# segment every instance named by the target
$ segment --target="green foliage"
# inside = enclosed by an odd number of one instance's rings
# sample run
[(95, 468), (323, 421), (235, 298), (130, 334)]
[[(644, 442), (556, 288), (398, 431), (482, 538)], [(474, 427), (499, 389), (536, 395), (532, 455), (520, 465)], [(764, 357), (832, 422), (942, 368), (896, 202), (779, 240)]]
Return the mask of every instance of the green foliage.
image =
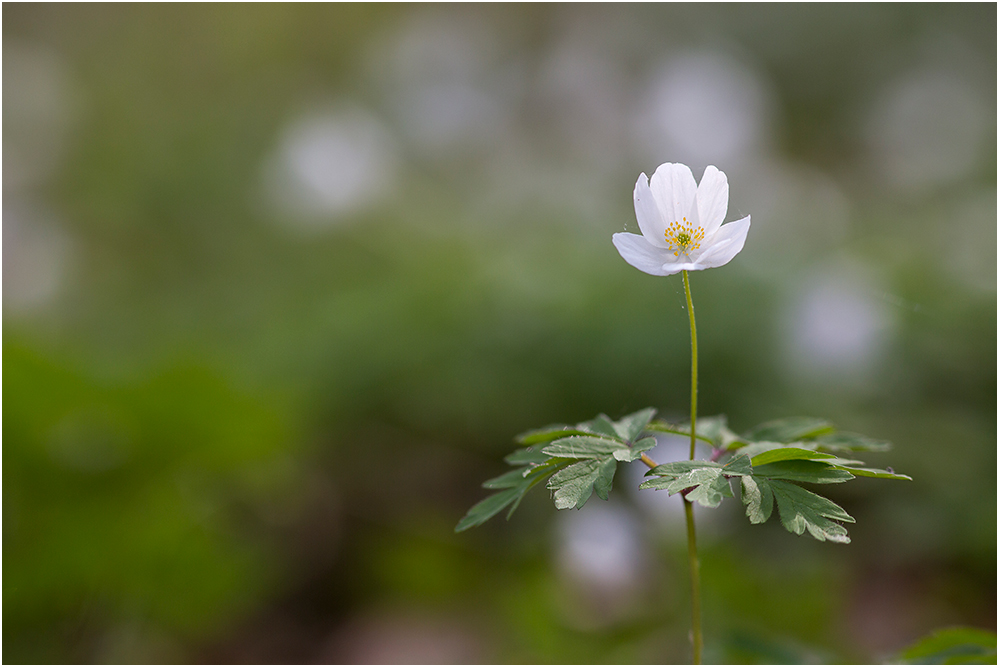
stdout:
[(785, 481), (765, 478), (761, 476), (757, 478), (758, 484), (769, 486), (777, 504), (782, 524), (787, 530), (800, 535), (806, 530), (816, 539), (822, 541), (828, 540), (844, 543), (850, 542), (846, 529), (832, 520), (852, 523), (856, 521), (840, 507), (828, 499)]
[[(456, 533), (481, 524), (509, 506), (508, 517), (514, 512), (526, 493), (546, 477), (566, 465), (569, 460), (560, 460), (554, 458), (543, 464), (531, 464), (487, 481), (482, 486), (488, 489), (500, 489), (503, 490), (474, 505), (456, 526)], [(519, 463), (535, 453), (520, 451), (508, 458)]]
[(238, 389), (210, 371), (194, 365), (174, 364), (139, 378), (115, 380), (82, 370), (74, 359), (39, 353), (9, 335), (2, 346), (7, 382), (18, 388), (5, 399), (4, 448), (4, 640), (10, 653), (42, 661), (50, 656), (34, 652), (60, 652), (57, 634), (33, 636), (56, 616), (98, 604), (109, 618), (137, 613), (149, 624), (184, 637), (199, 637), (248, 604), (265, 596), (272, 584), (273, 553), (240, 534), (235, 509), (255, 512), (258, 507), (292, 498), (282, 452), (291, 435), (279, 400)]
[[(708, 508), (718, 507), (725, 498), (734, 496), (730, 481), (739, 478), (741, 498), (751, 524), (767, 522), (776, 506), (783, 527), (799, 536), (807, 532), (817, 540), (847, 543), (851, 541), (840, 522), (855, 522), (845, 510), (832, 501), (800, 486), (842, 483), (859, 476), (905, 480), (910, 477), (887, 470), (866, 467), (862, 461), (837, 456), (849, 452), (886, 450), (889, 443), (849, 432), (838, 432), (830, 422), (818, 418), (796, 417), (765, 422), (739, 436), (728, 428), (725, 415), (698, 419), (695, 437), (713, 447), (712, 461), (687, 460), (658, 465), (646, 460), (651, 478), (640, 485), (640, 489), (663, 490)], [(655, 409), (647, 408), (614, 422), (605, 415), (574, 426), (555, 425), (521, 434), (516, 441), (529, 447), (513, 452), (505, 461), (519, 468), (484, 483), (485, 488), (502, 490), (475, 505), (458, 524), (456, 532), (478, 525), (509, 506), (508, 518), (530, 488), (549, 477), (547, 486), (558, 509), (581, 508), (593, 493), (606, 501), (610, 492), (618, 462), (632, 462), (657, 444), (651, 431), (691, 437), (690, 425), (654, 421)]]
[(748, 442), (773, 441), (784, 443), (789, 443), (823, 435), (833, 431), (833, 426), (825, 420), (816, 418), (804, 417), (792, 417), (765, 422), (749, 430), (745, 435)]
[(988, 665), (997, 663), (997, 642), (995, 632), (966, 627), (957, 627), (938, 630), (923, 638), (899, 654), (898, 659), (899, 663), (918, 664), (981, 664)]
[(641, 457), (642, 453), (656, 446), (655, 438), (640, 438), (656, 409), (648, 408), (628, 415), (615, 423), (603, 413), (592, 420), (573, 426), (553, 426), (527, 432), (517, 437), (518, 443), (530, 445), (549, 443), (538, 450), (530, 447), (515, 452), (505, 459), (511, 465), (528, 464), (484, 483), (485, 488), (503, 490), (474, 505), (454, 529), (461, 531), (481, 524), (509, 506), (508, 519), (529, 489), (551, 475), (547, 486), (558, 509), (581, 508), (595, 491), (600, 499), (608, 500), (618, 462), (630, 462)]
[(687, 490), (685, 497), (689, 500), (711, 508), (717, 507), (725, 497), (733, 497), (728, 478), (748, 475), (752, 472), (748, 457), (741, 456), (733, 459), (724, 466), (715, 462), (697, 461), (682, 461), (655, 467), (648, 473), (659, 477), (641, 484), (639, 489), (663, 489), (672, 494)]

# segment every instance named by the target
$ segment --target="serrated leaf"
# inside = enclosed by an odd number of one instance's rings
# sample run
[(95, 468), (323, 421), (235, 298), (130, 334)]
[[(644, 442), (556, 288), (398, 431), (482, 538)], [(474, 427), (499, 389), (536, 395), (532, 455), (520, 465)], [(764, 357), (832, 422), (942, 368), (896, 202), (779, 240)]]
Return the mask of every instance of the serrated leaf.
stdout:
[(589, 421), (581, 423), (577, 426), (593, 433), (611, 437), (617, 440), (619, 437), (613, 423), (609, 417), (602, 413), (595, 418)]
[(531, 471), (533, 467), (529, 466), (509, 471), (501, 475), (486, 481), (481, 486), (488, 489), (502, 489), (521, 486), (525, 481), (525, 474)]
[(631, 442), (635, 440), (643, 431), (656, 412), (655, 408), (649, 407), (633, 413), (622, 418), (613, 424), (616, 434), (626, 441)]
[(838, 431), (833, 433), (821, 434), (813, 439), (820, 448), (835, 452), (874, 451), (879, 452), (891, 449), (891, 444), (887, 441), (871, 438), (860, 434)]
[(532, 445), (540, 443), (545, 443), (563, 437), (573, 435), (585, 435), (592, 432), (572, 426), (558, 425), (551, 425), (543, 428), (528, 431), (518, 435), (515, 439), (516, 442), (523, 445)]
[(770, 517), (773, 507), (773, 495), (770, 485), (766, 479), (746, 476), (741, 479), (741, 492), (742, 502), (747, 506), (746, 513), (751, 523), (756, 524), (764, 523)]
[(487, 481), (482, 485), (489, 489), (501, 489), (502, 491), (490, 496), (473, 506), (457, 525), (454, 531), (459, 532), (481, 524), (500, 512), (509, 505), (508, 518), (512, 515), (528, 491), (542, 480), (559, 469), (568, 465), (572, 460), (557, 458), (548, 458), (545, 462), (516, 469)]
[(542, 452), (550, 456), (578, 459), (612, 457), (614, 452), (623, 448), (628, 449), (626, 445), (619, 441), (597, 436), (569, 436), (555, 441), (543, 448)]
[(722, 468), (722, 465), (716, 462), (700, 460), (681, 460), (659, 465), (650, 470), (645, 473), (646, 476), (654, 475), (675, 477), (691, 471), (695, 469), (706, 468)]
[(709, 508), (714, 508), (720, 505), (724, 497), (731, 497), (733, 496), (728, 479), (722, 475), (720, 470), (713, 480), (707, 482), (699, 485), (685, 496), (687, 500)]
[(841, 483), (854, 478), (853, 474), (845, 470), (831, 466), (821, 462), (805, 460), (787, 460), (753, 467), (754, 477), (761, 477), (819, 484)]
[(612, 490), (613, 479), (617, 469), (617, 461), (613, 459), (601, 461), (598, 470), (598, 474), (594, 484), (594, 492), (603, 500), (608, 500), (610, 491)]
[(752, 474), (752, 466), (750, 458), (741, 454), (730, 459), (723, 467), (723, 473), (727, 475), (734, 475), (747, 476)]
[[(721, 466), (704, 466), (708, 464), (715, 464), (708, 462), (699, 462), (702, 466), (692, 468), (676, 475), (668, 474), (644, 482), (640, 485), (640, 489), (651, 489), (666, 490), (671, 495), (688, 488), (715, 481), (722, 473)], [(686, 462), (674, 462), (677, 464)]]
[(557, 509), (581, 508), (589, 498), (596, 484), (600, 479), (602, 498), (607, 498), (607, 492), (610, 488), (614, 473), (613, 468), (609, 473), (608, 466), (617, 467), (617, 462), (613, 459), (604, 460), (588, 459), (570, 465), (554, 474), (550, 479), (547, 487), (554, 492), (553, 497)]
[(755, 467), (779, 461), (796, 460), (812, 460), (835, 459), (834, 455), (797, 447), (782, 447), (767, 450), (753, 456), (750, 463)]
[(751, 458), (763, 452), (776, 449), (788, 447), (787, 444), (769, 441), (764, 441), (760, 442), (756, 442), (744, 443), (736, 452)]
[[(741, 439), (727, 427), (727, 419), (725, 415), (698, 417), (696, 424), (697, 435), (706, 439), (712, 443), (714, 447), (722, 449), (735, 449), (744, 443)], [(685, 433), (690, 434), (690, 422), (678, 425)]]
[(846, 529), (834, 521), (854, 522), (853, 518), (832, 501), (791, 483), (778, 480), (770, 480), (769, 484), (774, 496), (782, 523), (788, 531), (800, 535), (807, 530), (816, 540), (844, 543), (850, 542)]
[(746, 442), (765, 441), (774, 441), (782, 443), (790, 443), (808, 438), (813, 438), (825, 433), (833, 431), (834, 426), (824, 419), (805, 417), (793, 417), (769, 421), (756, 426), (744, 434)]
[(518, 488), (509, 488), (488, 497), (474, 505), (459, 522), (455, 528), (456, 533), (480, 525), (501, 511), (507, 506), (515, 501), (523, 492)]
[(910, 476), (904, 474), (900, 474), (887, 470), (860, 466), (856, 466), (857, 462), (850, 460), (833, 459), (828, 461), (828, 463), (853, 474), (860, 477), (869, 477), (876, 478), (913, 481)]
[[(690, 429), (685, 426), (684, 430), (678, 425), (661, 421), (651, 421), (646, 427), (646, 431), (653, 431), (672, 434), (681, 436), (690, 437)], [(696, 439), (701, 441), (711, 446), (715, 447), (714, 441), (707, 437), (696, 433)]]
[(647, 437), (635, 442), (635, 443), (630, 450), (630, 459), (627, 461), (633, 461), (636, 459), (640, 458), (643, 453), (657, 446), (656, 438), (651, 437)]
[(517, 450), (504, 458), (505, 462), (513, 466), (523, 465), (527, 464), (534, 465), (541, 464), (547, 460), (548, 456), (543, 453), (540, 448), (535, 448), (529, 447)]
[(613, 457), (617, 460), (623, 462), (629, 462), (633, 461), (641, 456), (643, 452), (651, 449), (656, 446), (656, 438), (648, 437), (637, 442), (634, 446), (630, 447), (621, 448), (613, 452)]

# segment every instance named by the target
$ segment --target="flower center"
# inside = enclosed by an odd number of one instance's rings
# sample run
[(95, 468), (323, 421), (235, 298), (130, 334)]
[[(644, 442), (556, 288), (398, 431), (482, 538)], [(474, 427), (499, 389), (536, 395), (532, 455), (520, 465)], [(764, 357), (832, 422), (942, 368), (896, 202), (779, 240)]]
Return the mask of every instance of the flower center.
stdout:
[(690, 252), (700, 248), (700, 243), (704, 238), (704, 230), (701, 226), (695, 227), (685, 217), (680, 221), (675, 221), (665, 229), (665, 239), (668, 245), (668, 250), (672, 250), (676, 257), (683, 255), (687, 256)]

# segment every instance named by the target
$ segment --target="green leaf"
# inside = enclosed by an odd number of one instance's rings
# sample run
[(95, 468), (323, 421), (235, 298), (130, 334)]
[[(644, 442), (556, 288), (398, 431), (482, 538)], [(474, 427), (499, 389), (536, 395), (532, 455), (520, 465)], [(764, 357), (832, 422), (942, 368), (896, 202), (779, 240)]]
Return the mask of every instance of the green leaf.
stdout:
[(746, 513), (752, 524), (759, 524), (765, 522), (770, 517), (773, 507), (773, 493), (767, 479), (744, 475), (741, 479), (741, 492), (742, 502), (747, 506)]
[(629, 450), (628, 446), (620, 441), (598, 436), (572, 436), (559, 439), (542, 448), (542, 452), (550, 456), (580, 459), (611, 457), (616, 451), (624, 449)]
[(581, 508), (589, 498), (597, 483), (598, 487), (598, 495), (606, 499), (611, 486), (615, 468), (618, 462), (611, 458), (606, 460), (589, 459), (572, 464), (553, 475), (550, 479), (547, 488), (554, 491), (554, 501), (557, 509)]
[[(685, 425), (683, 427), (662, 421), (651, 421), (646, 427), (646, 431), (653, 431), (678, 435), (683, 436), (690, 437), (690, 430), (689, 426)], [(714, 441), (700, 433), (696, 433), (696, 439), (715, 447)]]
[[(655, 479), (646, 481), (640, 485), (640, 489), (651, 489), (666, 490), (671, 495), (685, 489), (707, 483), (713, 483), (722, 473), (721, 466), (704, 466), (696, 467), (676, 475), (669, 474), (663, 475)], [(703, 464), (713, 464), (709, 462), (699, 462)]]
[(621, 448), (613, 452), (613, 456), (616, 460), (624, 462), (630, 462), (639, 458), (643, 452), (650, 450), (657, 445), (655, 438), (647, 437), (638, 441), (631, 448)]
[(593, 432), (581, 429), (577, 427), (569, 426), (552, 425), (544, 428), (529, 431), (521, 434), (516, 437), (516, 442), (523, 445), (531, 445), (549, 442), (556, 439), (572, 435), (585, 435)]
[[(696, 425), (697, 434), (709, 440), (715, 448), (726, 449), (734, 449), (741, 446), (744, 442), (733, 432), (727, 426), (727, 419), (725, 415), (717, 415), (698, 418)], [(690, 435), (690, 423), (685, 423), (680, 426), (686, 433)]]
[(754, 477), (761, 477), (819, 484), (840, 483), (854, 478), (853, 474), (845, 470), (820, 462), (805, 460), (789, 460), (776, 462), (753, 467)]
[(650, 473), (658, 477), (641, 483), (640, 489), (666, 490), (670, 495), (692, 488), (684, 497), (688, 500), (710, 508), (717, 507), (725, 497), (733, 497), (727, 476), (742, 476), (749, 475), (751, 470), (748, 457), (738, 457), (724, 466), (714, 462), (697, 460), (691, 461), (679, 461), (655, 467)]
[(626, 416), (612, 424), (617, 435), (626, 441), (631, 442), (635, 440), (643, 431), (656, 412), (655, 408), (649, 407)]
[(488, 480), (481, 485), (488, 489), (502, 489), (521, 486), (525, 480), (525, 474), (532, 470), (532, 466), (522, 468), (513, 470), (494, 478)]
[(747, 442), (764, 441), (776, 441), (782, 443), (789, 443), (818, 436), (833, 431), (834, 427), (827, 421), (819, 418), (801, 417), (793, 417), (769, 421), (761, 424), (748, 431), (744, 436)]
[(747, 476), (752, 474), (752, 467), (750, 458), (741, 454), (730, 459), (723, 467), (723, 472), (727, 475), (734, 475)]
[(456, 526), (455, 531), (460, 532), (483, 523), (501, 511), (509, 505), (508, 518), (512, 515), (527, 492), (547, 476), (570, 463), (570, 459), (550, 458), (543, 463), (510, 471), (485, 482), (483, 486), (489, 489), (502, 489), (499, 493), (490, 496), (473, 506)]
[(923, 638), (899, 654), (900, 662), (920, 664), (995, 664), (997, 660), (997, 641), (995, 632), (967, 627), (956, 627), (937, 630)]
[(752, 457), (751, 462), (752, 466), (756, 467), (762, 465), (780, 461), (795, 460), (809, 460), (832, 459), (836, 457), (833, 455), (796, 447), (783, 447), (781, 448), (769, 449)]
[(603, 500), (608, 500), (610, 492), (612, 488), (613, 479), (617, 469), (618, 462), (614, 459), (602, 461), (598, 469), (598, 475), (594, 483), (594, 492)]
[(855, 520), (839, 506), (830, 500), (790, 483), (779, 480), (770, 480), (768, 483), (774, 496), (782, 523), (788, 531), (800, 535), (807, 530), (816, 540), (844, 543), (850, 542), (846, 529), (834, 521), (853, 522)]
[(728, 479), (722, 475), (720, 470), (713, 480), (707, 482), (699, 485), (685, 496), (687, 500), (709, 508), (714, 508), (720, 505), (724, 497), (732, 497), (733, 495)]
[(456, 533), (480, 525), (501, 511), (516, 500), (523, 492), (517, 488), (509, 488), (488, 497), (473, 506), (461, 520), (455, 528)]
[(581, 423), (577, 426), (593, 433), (608, 436), (617, 440), (619, 437), (614, 425), (608, 416), (602, 413), (595, 418), (589, 421)]
[(899, 474), (889, 470), (865, 467), (860, 467), (855, 465), (862, 463), (855, 460), (838, 459), (827, 460), (828, 463), (838, 468), (849, 472), (856, 476), (900, 480), (904, 480), (913, 481), (910, 476), (903, 474)]
[(675, 477), (696, 469), (707, 468), (722, 468), (722, 465), (716, 462), (700, 460), (681, 460), (660, 465), (646, 472), (646, 476), (654, 475), (659, 476), (668, 476)]
[[(725, 415), (698, 418), (696, 429), (696, 439), (719, 449), (735, 449), (742, 446), (744, 442), (726, 426), (727, 422)], [(659, 421), (654, 421), (647, 426), (647, 430), (656, 431), (690, 437), (690, 422), (675, 424)]]
[(818, 446), (822, 449), (837, 452), (870, 451), (885, 451), (890, 449), (891, 445), (888, 441), (875, 439), (859, 434), (838, 431), (834, 433), (821, 434), (814, 439)]
[(745, 443), (739, 447), (737, 451), (741, 454), (752, 458), (761, 453), (772, 450), (788, 447), (786, 444), (772, 441), (762, 441), (758, 442)]
[(513, 466), (529, 464), (536, 465), (544, 462), (549, 458), (541, 450), (529, 447), (518, 450), (508, 455), (504, 459), (505, 462)]

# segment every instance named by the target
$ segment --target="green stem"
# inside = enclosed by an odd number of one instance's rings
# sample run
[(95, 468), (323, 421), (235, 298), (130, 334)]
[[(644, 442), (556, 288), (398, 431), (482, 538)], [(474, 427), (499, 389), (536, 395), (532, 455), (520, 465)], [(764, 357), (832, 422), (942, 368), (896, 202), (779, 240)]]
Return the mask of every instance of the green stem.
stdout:
[[(696, 539), (693, 509), (692, 503), (685, 498), (684, 502), (687, 530), (688, 552), (692, 597), (692, 639), (694, 664), (701, 664), (703, 643), (701, 630), (700, 589), (699, 564), (697, 556)], [(690, 323), (692, 360), (691, 378), (690, 460), (694, 460), (696, 439), (697, 395), (697, 339), (695, 317), (689, 279), (687, 270), (682, 272)]]
[(693, 508), (693, 504), (685, 499), (684, 501), (687, 529), (689, 567), (691, 578), (692, 604), (692, 628), (693, 664), (702, 664), (702, 649), (703, 645), (701, 629), (700, 590), (699, 565), (697, 554)]
[(697, 338), (695, 317), (689, 279), (687, 271), (682, 271), (683, 281), (685, 290), (690, 323), (692, 360), (691, 369), (691, 385), (690, 450), (689, 459), (693, 461), (695, 457), (697, 402), (698, 372)]

